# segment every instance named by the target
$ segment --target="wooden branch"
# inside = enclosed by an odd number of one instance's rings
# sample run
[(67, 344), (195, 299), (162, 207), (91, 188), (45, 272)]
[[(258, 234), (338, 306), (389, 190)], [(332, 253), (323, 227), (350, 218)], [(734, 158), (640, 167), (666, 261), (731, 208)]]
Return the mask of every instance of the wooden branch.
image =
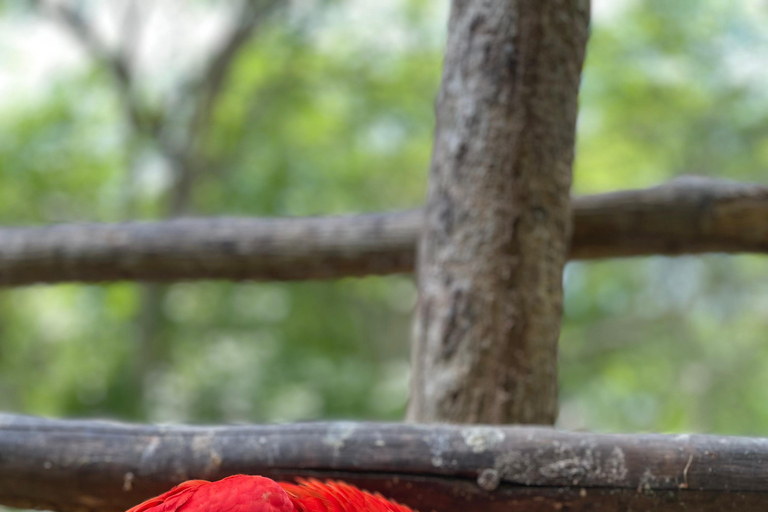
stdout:
[(420, 225), (420, 216), (411, 212), (352, 217), (288, 219), (181, 219), (152, 223), (62, 225), (38, 228), (0, 229), (0, 284), (15, 285), (39, 282), (126, 280), (169, 281), (188, 279), (261, 279), (282, 280), (315, 279), (383, 273), (405, 272), (412, 269), (414, 241)]
[(642, 190), (633, 190), (574, 198), (574, 227), (571, 258), (586, 259), (633, 256), (717, 253), (768, 252), (768, 186), (693, 176), (682, 176), (663, 185)]
[(557, 414), (557, 347), (563, 308), (563, 269), (567, 261), (572, 221), (570, 202), (579, 85), (589, 31), (589, 0), (452, 0), (441, 87), (436, 106), (436, 125), (424, 224), (419, 243), (417, 268), (419, 299), (416, 306), (411, 355), (409, 419), (425, 422), (515, 424), (554, 424)]
[[(376, 215), (318, 218), (272, 219), (183, 219), (152, 223), (58, 225), (44, 227), (0, 229), (0, 286), (71, 281), (92, 282), (123, 280), (168, 281), (199, 279), (275, 280), (327, 279), (340, 277), (412, 272), (414, 264), (414, 249), (423, 218), (420, 210)], [(768, 187), (697, 178), (681, 178), (659, 187), (573, 198), (574, 232), (570, 258), (585, 259), (663, 254), (670, 255), (716, 252), (768, 252)]]
[(562, 432), (548, 428), (346, 423), (314, 423), (266, 426), (198, 427), (143, 426), (93, 421), (64, 421), (0, 414), (0, 504), (60, 511), (120, 511), (189, 478), (217, 479), (235, 473), (261, 474), (281, 480), (299, 475), (343, 479), (367, 489), (380, 492), (426, 512), (507, 511), (552, 511), (680, 510), (685, 507), (702, 511), (763, 511), (768, 505), (768, 440), (709, 436), (607, 435)]

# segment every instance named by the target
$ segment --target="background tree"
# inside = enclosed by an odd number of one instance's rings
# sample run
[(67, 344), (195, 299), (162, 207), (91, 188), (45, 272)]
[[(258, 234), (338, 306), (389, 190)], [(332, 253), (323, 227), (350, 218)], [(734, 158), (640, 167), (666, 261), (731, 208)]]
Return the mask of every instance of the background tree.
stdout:
[[(294, 284), (185, 283), (171, 286), (161, 299), (155, 336), (165, 348), (148, 372), (142, 362), (140, 326), (142, 291), (137, 285), (31, 287), (2, 291), (0, 317), (0, 410), (59, 416), (106, 416), (157, 421), (230, 422), (344, 417), (398, 419), (403, 415), (407, 391), (409, 321), (415, 293), (408, 276)], [(423, 203), (447, 14), (443, 2), (415, 1), (396, 3), (330, 2), (276, 12), (242, 48), (222, 86), (207, 129), (204, 169), (189, 192), (189, 210), (198, 214), (306, 215), (414, 207)], [(708, 257), (572, 263), (566, 268), (564, 328), (560, 343), (561, 427), (616, 431), (649, 430), (765, 434), (768, 419), (764, 410), (767, 350), (764, 339), (768, 284), (763, 257)], [(757, 3), (648, 2), (597, 2), (583, 85), (574, 188), (578, 194), (652, 185), (685, 172), (760, 182), (765, 165), (768, 101), (764, 95), (765, 10)], [(174, 173), (168, 158), (149, 141), (135, 142), (113, 76), (102, 62), (85, 56), (44, 86), (5, 88), (0, 105), (0, 223), (7, 225), (159, 218), (167, 214)], [(137, 93), (154, 123), (166, 97), (199, 72), (215, 44), (197, 46), (182, 27), (200, 28), (201, 19), (230, 19), (225, 3), (157, 3), (155, 20), (173, 20), (177, 33), (137, 55), (175, 50), (179, 61), (159, 58), (142, 70)], [(55, 39), (43, 49), (76, 52), (66, 26), (9, 3), (3, 9), (3, 84), (12, 84), (28, 65), (15, 55), (39, 55), (31, 29)], [(125, 184), (133, 180), (132, 212), (126, 207)], [(372, 35), (362, 22), (374, 17), (382, 28)], [(120, 9), (121, 3), (99, 2), (100, 9)], [(149, 23), (145, 38), (164, 31)], [(85, 1), (83, 15), (91, 18), (93, 5)]]

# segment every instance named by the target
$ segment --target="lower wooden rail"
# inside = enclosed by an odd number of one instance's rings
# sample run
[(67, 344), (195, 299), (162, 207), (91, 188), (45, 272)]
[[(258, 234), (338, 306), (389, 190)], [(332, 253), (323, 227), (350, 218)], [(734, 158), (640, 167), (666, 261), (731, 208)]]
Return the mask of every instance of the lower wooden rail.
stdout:
[(63, 511), (120, 511), (189, 478), (217, 479), (235, 473), (263, 474), (279, 480), (303, 476), (345, 480), (366, 489), (380, 492), (424, 512), (581, 511), (642, 511), (647, 510), (768, 511), (768, 439), (689, 435), (612, 435), (564, 432), (548, 428), (358, 423), (346, 422), (214, 427), (134, 425), (100, 421), (55, 420), (0, 414), (0, 504)]

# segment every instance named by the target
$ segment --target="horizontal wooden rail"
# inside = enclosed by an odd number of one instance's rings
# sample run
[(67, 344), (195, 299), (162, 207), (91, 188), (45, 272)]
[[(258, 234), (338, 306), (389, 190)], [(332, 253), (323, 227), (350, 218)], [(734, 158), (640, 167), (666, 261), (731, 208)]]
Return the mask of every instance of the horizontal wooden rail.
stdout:
[[(146, 223), (54, 225), (46, 227), (0, 229), (0, 285), (24, 285), (39, 282), (55, 283), (69, 281), (93, 282), (122, 280), (169, 281), (200, 279), (258, 280), (298, 280), (412, 272), (414, 264), (416, 243), (422, 222), (421, 210), (383, 214), (335, 217), (267, 219), (243, 218), (185, 219)], [(671, 255), (713, 252), (768, 252), (768, 187), (701, 178), (686, 177), (655, 188), (577, 197), (573, 199), (574, 223), (571, 258), (586, 259), (649, 255)]]
[(768, 511), (768, 439), (685, 435), (607, 435), (563, 432), (547, 428), (355, 423), (314, 423), (264, 426), (205, 427), (132, 425), (97, 421), (66, 421), (0, 414), (0, 504), (63, 511), (120, 511), (189, 478), (217, 479), (235, 473), (262, 474), (278, 479), (290, 479), (298, 475), (343, 479), (367, 489), (380, 492), (426, 512), (507, 511), (604, 511), (631, 510)]

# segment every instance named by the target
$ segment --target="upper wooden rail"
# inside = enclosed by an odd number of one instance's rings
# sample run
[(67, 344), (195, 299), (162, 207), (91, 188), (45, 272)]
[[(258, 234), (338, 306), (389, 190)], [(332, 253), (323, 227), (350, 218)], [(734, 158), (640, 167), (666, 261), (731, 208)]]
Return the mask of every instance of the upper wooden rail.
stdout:
[(397, 499), (424, 512), (465, 512), (469, 509), (489, 511), (605, 511), (628, 510), (768, 511), (768, 440), (694, 435), (609, 435), (563, 432), (548, 428), (351, 423), (315, 423), (260, 426), (205, 427), (132, 425), (99, 421), (68, 421), (0, 414), (0, 504), (63, 511), (120, 511), (189, 478), (217, 479), (235, 473), (263, 474), (281, 480), (303, 475), (344, 480)]
[[(0, 285), (24, 285), (39, 282), (140, 280), (145, 281), (172, 281), (198, 279), (261, 280), (322, 279), (413, 271), (416, 242), (422, 222), (421, 210), (385, 214), (318, 218), (251, 219), (245, 218), (184, 219), (147, 223), (54, 225), (45, 227), (0, 229)], [(571, 258), (584, 259), (652, 255), (670, 255), (715, 252), (768, 252), (768, 187), (687, 176), (655, 188), (577, 197), (573, 199), (574, 225)]]

